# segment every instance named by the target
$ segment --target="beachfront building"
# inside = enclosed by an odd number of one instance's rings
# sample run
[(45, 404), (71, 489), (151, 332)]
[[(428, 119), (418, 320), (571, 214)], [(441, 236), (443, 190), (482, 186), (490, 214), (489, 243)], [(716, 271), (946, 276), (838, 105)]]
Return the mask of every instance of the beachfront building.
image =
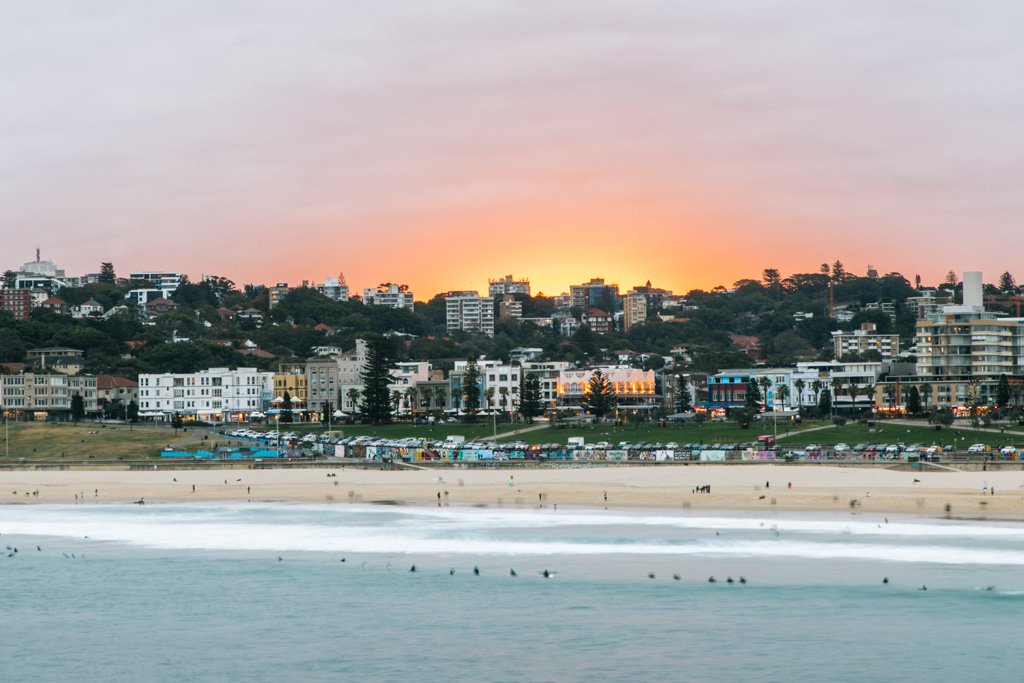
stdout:
[(130, 378), (109, 374), (97, 374), (96, 379), (97, 399), (101, 405), (117, 401), (125, 406), (132, 401), (138, 401), (138, 382)]
[(596, 370), (601, 370), (611, 384), (614, 394), (614, 406), (616, 413), (623, 411), (641, 411), (649, 413), (658, 407), (660, 400), (656, 393), (656, 379), (653, 371), (623, 366), (602, 366), (588, 369), (568, 369), (560, 372), (557, 390), (559, 408), (574, 409), (580, 407), (589, 391), (589, 383)]
[(483, 379), (483, 398), (482, 405), (487, 408), (505, 413), (514, 412), (518, 409), (522, 368), (518, 365), (500, 364), (487, 367), (482, 373)]
[(866, 322), (862, 324), (860, 328), (851, 332), (835, 331), (831, 333), (833, 343), (834, 357), (838, 360), (853, 353), (860, 354), (871, 351), (879, 353), (882, 359), (893, 359), (899, 356), (899, 334), (883, 334), (877, 333), (877, 327), (875, 323)]
[(308, 379), (306, 373), (305, 363), (283, 363), (278, 365), (278, 369), (273, 376), (273, 393), (275, 398), (282, 397), (287, 392), (291, 400), (303, 408), (307, 407), (308, 397)]
[(389, 282), (380, 284), (375, 288), (364, 288), (362, 298), (363, 305), (371, 305), (384, 306), (389, 308), (414, 310), (414, 296), (406, 284), (394, 284)]
[(212, 368), (194, 373), (175, 373), (143, 374), (139, 375), (139, 404), (141, 416), (169, 422), (176, 413), (184, 420), (200, 420), (214, 422), (234, 422), (249, 419), (253, 413), (261, 413), (270, 407), (273, 396), (273, 373), (245, 367), (235, 369), (225, 368)]
[(85, 416), (93, 416), (99, 412), (96, 377), (88, 375), (69, 376), (63, 374), (40, 372), (22, 372), (17, 374), (0, 376), (0, 407), (13, 419), (51, 420), (66, 421), (71, 419), (71, 403), (76, 394), (82, 397)]
[(558, 389), (561, 373), (571, 369), (571, 364), (565, 361), (523, 361), (521, 365), (523, 378), (530, 376), (537, 376), (541, 402), (545, 408), (556, 408), (559, 397)]
[(332, 412), (341, 409), (342, 403), (339, 390), (340, 384), (340, 375), (338, 362), (335, 356), (326, 354), (307, 359), (303, 365), (305, 374), (307, 396), (306, 400), (308, 409), (315, 413)]
[(461, 331), (494, 336), (494, 299), (490, 297), (480, 297), (476, 291), (452, 291), (445, 296), (446, 310), (446, 327), (449, 334)]

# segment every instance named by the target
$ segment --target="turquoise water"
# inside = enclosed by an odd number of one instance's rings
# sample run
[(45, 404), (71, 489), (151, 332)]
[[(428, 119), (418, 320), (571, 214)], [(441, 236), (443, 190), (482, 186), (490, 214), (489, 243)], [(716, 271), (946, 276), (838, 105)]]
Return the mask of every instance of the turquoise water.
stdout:
[(0, 507), (0, 544), (19, 548), (15, 557), (0, 556), (0, 595), (5, 625), (0, 644), (3, 680), (212, 681), (384, 681), (795, 681), (1017, 681), (1018, 636), (1024, 624), (1024, 524), (966, 523), (850, 515), (759, 516), (551, 510), (414, 509), (353, 506), (180, 506)]

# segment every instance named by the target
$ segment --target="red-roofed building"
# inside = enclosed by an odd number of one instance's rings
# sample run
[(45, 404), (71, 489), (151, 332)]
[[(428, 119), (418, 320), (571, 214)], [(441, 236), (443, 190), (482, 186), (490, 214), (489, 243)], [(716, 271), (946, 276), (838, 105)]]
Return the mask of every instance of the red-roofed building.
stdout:
[(148, 301), (145, 305), (147, 313), (150, 317), (154, 317), (177, 310), (180, 306), (175, 302), (162, 297)]
[(126, 377), (107, 374), (98, 374), (96, 378), (97, 386), (97, 397), (101, 405), (118, 400), (126, 406), (131, 400), (138, 401), (138, 382)]
[(591, 308), (584, 313), (582, 317), (582, 324), (588, 327), (594, 332), (598, 334), (607, 334), (613, 330), (613, 317), (599, 308)]
[(70, 315), (70, 307), (68, 303), (59, 297), (52, 296), (40, 303), (40, 307), (61, 315)]

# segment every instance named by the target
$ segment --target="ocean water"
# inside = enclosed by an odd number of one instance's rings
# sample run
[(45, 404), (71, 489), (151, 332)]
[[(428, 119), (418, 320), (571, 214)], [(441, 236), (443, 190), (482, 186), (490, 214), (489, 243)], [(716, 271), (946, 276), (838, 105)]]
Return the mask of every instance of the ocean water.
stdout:
[(5, 681), (834, 681), (1020, 681), (1019, 639), (1024, 631), (1024, 523), (947, 521), (859, 514), (778, 515), (361, 506), (253, 505), (83, 506), (0, 506), (0, 624), (0, 677)]

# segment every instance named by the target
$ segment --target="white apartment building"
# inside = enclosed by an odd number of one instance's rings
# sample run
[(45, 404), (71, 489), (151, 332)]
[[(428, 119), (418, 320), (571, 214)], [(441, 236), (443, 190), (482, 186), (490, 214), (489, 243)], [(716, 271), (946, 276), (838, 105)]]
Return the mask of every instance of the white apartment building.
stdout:
[(499, 410), (503, 412), (513, 412), (518, 410), (522, 368), (517, 365), (500, 364), (486, 367), (480, 371), (483, 378), (483, 398), (482, 405), (487, 406), (489, 398), (490, 408)]
[(344, 302), (349, 301), (349, 288), (343, 277), (337, 278), (325, 278), (323, 284), (316, 286), (316, 289), (326, 297), (335, 301)]
[(70, 376), (62, 374), (54, 374), (26, 372), (14, 375), (0, 375), (0, 407), (14, 416), (40, 420), (56, 419), (70, 419), (71, 400), (76, 393), (82, 397), (86, 415), (96, 413), (99, 409), (98, 403), (97, 380), (95, 376), (87, 375)]
[(490, 297), (480, 297), (476, 291), (459, 291), (450, 293), (445, 297), (447, 330), (449, 334), (459, 331), (485, 334), (489, 336), (494, 336), (494, 299)]
[(270, 405), (273, 395), (273, 373), (244, 367), (236, 369), (212, 368), (194, 373), (143, 374), (139, 376), (139, 397), (140, 415), (170, 421), (176, 412), (185, 420), (201, 420), (215, 422), (242, 421), (255, 412), (261, 412)]
[(563, 361), (528, 361), (522, 363), (523, 376), (537, 376), (542, 404), (546, 407), (551, 407), (558, 401), (558, 393), (559, 379), (562, 372), (570, 369), (570, 363)]
[(899, 334), (880, 334), (876, 332), (877, 326), (873, 323), (863, 323), (859, 329), (851, 332), (835, 331), (831, 333), (834, 349), (834, 355), (837, 360), (841, 360), (843, 356), (853, 353), (863, 353), (869, 351), (877, 351), (883, 359), (893, 359), (899, 356)]
[(405, 308), (409, 310), (414, 310), (414, 296), (407, 286), (389, 283), (385, 283), (373, 288), (364, 288), (362, 299), (364, 305), (376, 305), (399, 309)]
[(183, 277), (180, 273), (157, 271), (142, 271), (130, 273), (129, 280), (134, 281), (145, 281), (151, 284), (153, 288), (161, 290), (161, 297), (169, 298), (176, 290), (180, 284)]

